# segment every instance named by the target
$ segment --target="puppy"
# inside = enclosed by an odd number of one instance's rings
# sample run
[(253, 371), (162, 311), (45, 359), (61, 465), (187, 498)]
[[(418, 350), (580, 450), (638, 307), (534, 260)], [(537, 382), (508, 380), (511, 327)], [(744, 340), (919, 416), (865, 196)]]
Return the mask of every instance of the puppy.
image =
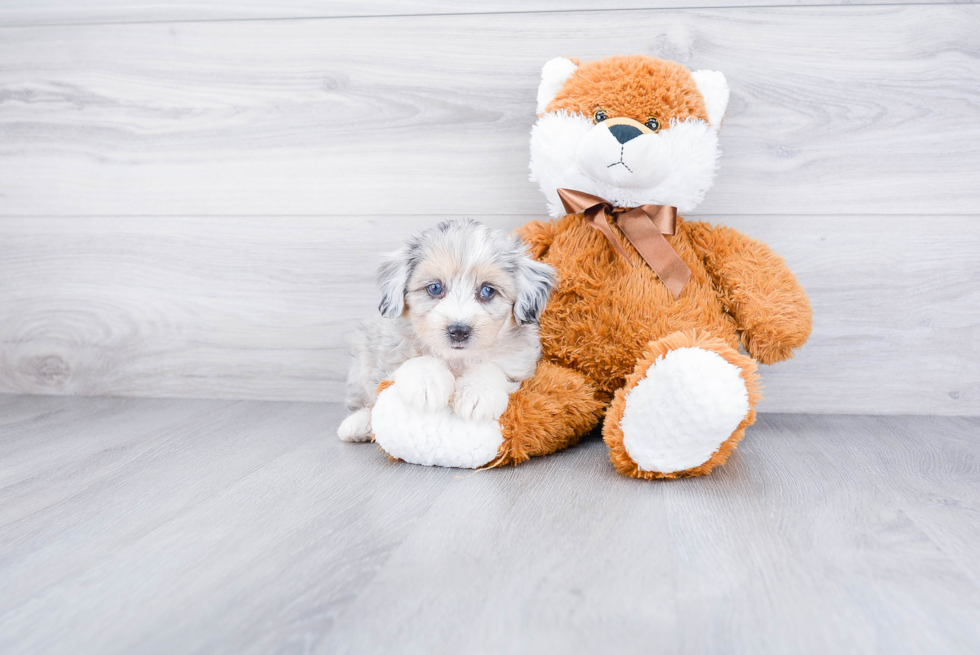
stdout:
[(340, 425), (337, 436), (346, 441), (372, 440), (370, 413), (379, 383), (386, 378), (394, 381), (394, 390), (405, 404), (432, 412), (451, 406), (453, 412), (466, 419), (482, 420), (497, 419), (507, 407), (509, 394), (517, 390), (522, 381), (532, 376), (541, 354), (537, 323), (556, 282), (553, 268), (530, 258), (522, 241), (469, 219), (444, 222), (410, 239), (404, 247), (388, 256), (379, 270), (380, 315), (359, 327), (353, 351), (354, 359), (349, 375), (347, 406), (352, 413)]

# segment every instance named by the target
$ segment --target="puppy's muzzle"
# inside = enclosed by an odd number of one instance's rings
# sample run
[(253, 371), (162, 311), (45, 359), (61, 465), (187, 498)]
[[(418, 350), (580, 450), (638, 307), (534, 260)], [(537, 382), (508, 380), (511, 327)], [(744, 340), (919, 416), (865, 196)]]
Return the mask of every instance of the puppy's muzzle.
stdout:
[(447, 334), (453, 347), (463, 347), (470, 337), (472, 333), (472, 327), (468, 325), (459, 323), (448, 325), (447, 330)]

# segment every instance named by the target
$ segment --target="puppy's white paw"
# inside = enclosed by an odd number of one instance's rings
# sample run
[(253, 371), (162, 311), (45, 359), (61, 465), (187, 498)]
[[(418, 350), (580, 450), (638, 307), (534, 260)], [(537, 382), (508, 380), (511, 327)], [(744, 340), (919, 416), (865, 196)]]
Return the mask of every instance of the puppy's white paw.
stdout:
[(338, 429), (337, 434), (340, 439), (347, 442), (362, 442), (372, 440), (371, 419), (371, 410), (368, 408), (362, 408), (348, 416), (341, 424)]
[(393, 387), (404, 403), (425, 411), (434, 412), (447, 407), (455, 386), (455, 378), (446, 365), (439, 359), (427, 355), (410, 359), (400, 366), (392, 375)]
[(507, 408), (509, 397), (509, 388), (511, 384), (501, 369), (494, 364), (485, 364), (476, 367), (459, 378), (456, 382), (456, 389), (453, 399), (454, 412), (462, 418), (472, 420), (497, 420)]

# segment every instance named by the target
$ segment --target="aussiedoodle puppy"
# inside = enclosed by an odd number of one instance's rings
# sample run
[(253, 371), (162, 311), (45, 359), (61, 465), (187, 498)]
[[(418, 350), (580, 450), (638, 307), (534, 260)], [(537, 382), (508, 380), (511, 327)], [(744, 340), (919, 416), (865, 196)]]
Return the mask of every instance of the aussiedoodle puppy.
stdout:
[(380, 381), (390, 378), (404, 403), (429, 411), (441, 411), (448, 407), (462, 418), (481, 420), (496, 419), (506, 410), (509, 395), (533, 374), (541, 353), (537, 323), (555, 284), (554, 269), (531, 258), (519, 237), (506, 234), (471, 220), (446, 221), (411, 238), (401, 249), (387, 256), (379, 270), (380, 314), (359, 327), (354, 347), (354, 360), (349, 374), (347, 406), (352, 412), (339, 427), (338, 436), (345, 441), (366, 441), (372, 438), (370, 413)]

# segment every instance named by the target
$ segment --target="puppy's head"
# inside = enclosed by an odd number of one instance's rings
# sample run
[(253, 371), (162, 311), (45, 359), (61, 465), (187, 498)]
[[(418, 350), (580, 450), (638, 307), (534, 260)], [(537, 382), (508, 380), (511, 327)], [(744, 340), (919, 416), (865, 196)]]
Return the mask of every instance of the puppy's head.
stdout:
[(583, 64), (559, 57), (545, 64), (538, 92), (538, 118), (531, 135), (531, 179), (538, 182), (548, 199), (550, 212), (558, 218), (565, 213), (556, 189), (569, 188), (600, 196), (618, 206), (633, 207), (643, 204), (675, 205), (682, 213), (693, 209), (702, 199), (713, 180), (720, 152), (717, 133), (728, 103), (729, 89), (721, 72), (703, 70), (692, 72), (680, 64), (639, 55), (608, 58)]
[(381, 295), (380, 311), (384, 317), (391, 318), (407, 315), (419, 337), (437, 354), (446, 358), (468, 358), (483, 355), (517, 327), (537, 323), (555, 283), (553, 268), (529, 257), (521, 240), (471, 220), (444, 222), (412, 238), (404, 247), (388, 256), (378, 272)]

